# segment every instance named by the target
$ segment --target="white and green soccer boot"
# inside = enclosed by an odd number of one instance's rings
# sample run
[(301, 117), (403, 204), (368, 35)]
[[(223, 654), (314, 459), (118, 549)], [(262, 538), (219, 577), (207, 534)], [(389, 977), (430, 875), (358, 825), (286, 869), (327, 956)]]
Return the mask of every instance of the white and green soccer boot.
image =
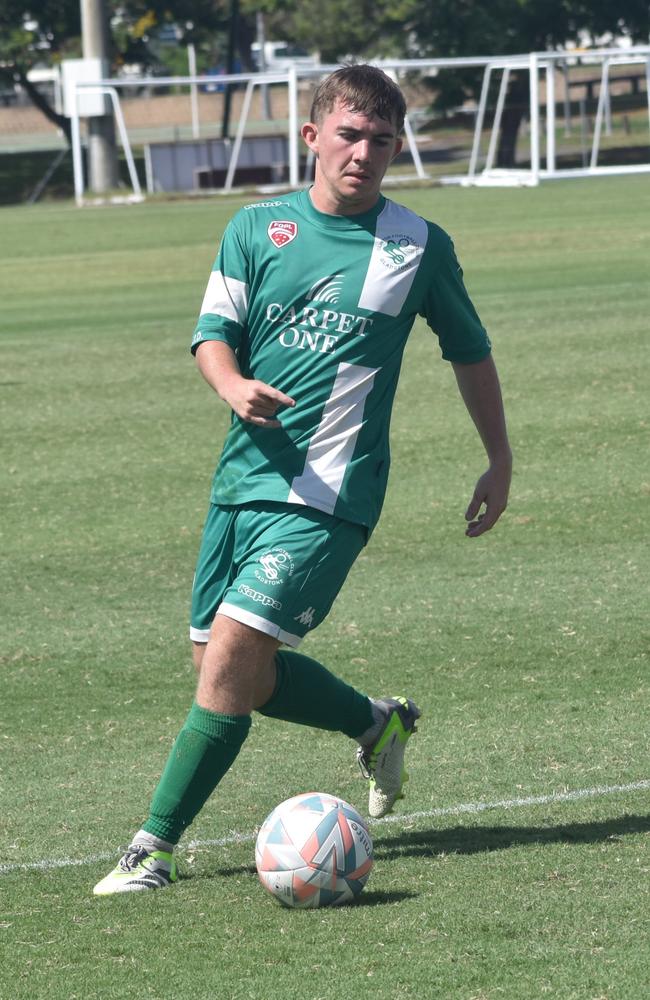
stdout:
[(372, 745), (358, 747), (357, 758), (362, 774), (370, 781), (369, 796), (369, 815), (374, 818), (380, 818), (391, 812), (396, 801), (404, 797), (403, 786), (408, 779), (408, 775), (404, 768), (404, 756), (407, 742), (416, 729), (415, 723), (421, 715), (420, 709), (410, 700), (404, 697), (397, 697), (386, 699), (373, 699), (376, 705), (386, 712), (386, 721)]
[(141, 891), (168, 887), (178, 880), (177, 867), (172, 853), (133, 843), (126, 850), (115, 869), (94, 886), (94, 895), (109, 895), (119, 893)]

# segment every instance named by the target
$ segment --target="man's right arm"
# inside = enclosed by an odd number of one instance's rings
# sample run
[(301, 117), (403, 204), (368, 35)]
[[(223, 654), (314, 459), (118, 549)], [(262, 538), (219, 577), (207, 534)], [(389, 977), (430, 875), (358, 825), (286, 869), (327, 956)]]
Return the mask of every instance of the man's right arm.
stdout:
[(241, 373), (235, 353), (229, 345), (223, 341), (207, 340), (198, 345), (195, 356), (200, 371), (207, 382), (241, 419), (259, 426), (271, 428), (282, 426), (276, 416), (279, 407), (293, 407), (296, 403), (291, 397), (259, 380), (245, 378)]

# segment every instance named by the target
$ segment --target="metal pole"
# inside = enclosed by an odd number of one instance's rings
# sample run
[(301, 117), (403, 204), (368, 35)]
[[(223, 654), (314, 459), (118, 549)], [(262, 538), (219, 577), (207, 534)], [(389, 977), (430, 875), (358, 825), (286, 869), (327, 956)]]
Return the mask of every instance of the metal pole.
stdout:
[(289, 180), (291, 187), (296, 188), (299, 184), (299, 151), (298, 147), (299, 137), (298, 112), (298, 96), (297, 75), (295, 66), (290, 66), (288, 76), (289, 127)]
[(71, 118), (71, 137), (73, 164), (75, 198), (77, 205), (83, 204), (84, 185), (83, 166), (83, 162), (80, 137), (80, 129), (78, 109), (78, 91), (75, 84), (74, 91), (74, 109)]
[(609, 59), (604, 58), (601, 76), (601, 83), (593, 136), (590, 166), (593, 170), (597, 165), (604, 110), (608, 95)]
[(404, 120), (404, 132), (417, 175), (418, 179), (426, 179), (428, 175), (423, 167), (414, 132), (407, 114)]
[(127, 162), (127, 166), (135, 196), (141, 197), (141, 187), (139, 181), (124, 119), (122, 113), (116, 88), (108, 87), (106, 90), (113, 104), (114, 114), (117, 121), (121, 140)]
[[(259, 10), (256, 14), (256, 29), (259, 57), (259, 64), (258, 69), (260, 73), (265, 73), (267, 68), (265, 48), (266, 40), (265, 35), (264, 14)], [(269, 88), (267, 84), (261, 84), (262, 106), (262, 112), (265, 120), (272, 120), (272, 115)]]
[(486, 172), (492, 169), (497, 142), (509, 79), (510, 68), (504, 67), (497, 102), (485, 167)]
[(488, 64), (485, 68), (483, 79), (481, 92), (475, 125), (475, 130), (473, 143), (468, 171), (468, 177), (472, 178), (475, 176), (480, 144), (481, 135), (485, 113), (492, 69), (492, 65)]
[[(230, 0), (230, 19), (228, 41), (226, 73), (231, 76), (234, 72), (235, 60), (235, 54), (237, 45), (239, 21), (239, 0)], [(230, 121), (232, 102), (232, 84), (226, 82), (226, 87), (224, 97), (224, 101), (222, 125), (222, 139), (229, 138), (230, 130)]]
[[(426, 179), (428, 176), (424, 170), (415, 137), (414, 130), (406, 113), (403, 125), (404, 134), (415, 168), (418, 179)], [(388, 70), (387, 74), (397, 85), (397, 73), (393, 70)]]
[(546, 72), (546, 167), (548, 172), (554, 173), (556, 168), (555, 125), (555, 66), (550, 62), (545, 66)]
[[(88, 155), (90, 186), (94, 192), (102, 193), (118, 187), (118, 165), (114, 121), (110, 103), (106, 102), (105, 107), (105, 114), (88, 118)], [(109, 76), (110, 54), (110, 37), (108, 15), (104, 0), (81, 0), (82, 49), (84, 58), (99, 58), (102, 64), (102, 78)]]
[(532, 181), (535, 185), (539, 183), (540, 157), (539, 140), (539, 90), (538, 67), (538, 57), (536, 53), (531, 53), (529, 58), (530, 86), (530, 148)]
[[(200, 132), (198, 98), (198, 91), (196, 81), (190, 85), (190, 97), (192, 125), (192, 133), (194, 139), (199, 138)], [(189, 77), (197, 77), (196, 49), (194, 43), (188, 43), (187, 48)]]
[(224, 191), (230, 191), (231, 190), (243, 140), (244, 133), (250, 108), (253, 91), (256, 81), (248, 80), (235, 141), (232, 149), (226, 177), (224, 184)]
[(569, 74), (569, 69), (566, 61), (561, 63), (564, 83), (564, 132), (566, 138), (571, 135), (571, 104), (570, 97)]

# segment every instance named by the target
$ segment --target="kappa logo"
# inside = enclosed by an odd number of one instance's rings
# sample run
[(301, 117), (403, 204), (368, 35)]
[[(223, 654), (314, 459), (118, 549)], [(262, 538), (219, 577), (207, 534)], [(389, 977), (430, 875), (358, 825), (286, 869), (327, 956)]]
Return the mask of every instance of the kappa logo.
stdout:
[(294, 620), (298, 621), (301, 624), (311, 628), (315, 612), (315, 608), (309, 607), (300, 614), (294, 617)]
[(294, 566), (293, 559), (287, 551), (279, 547), (271, 550), (260, 557), (258, 561), (262, 569), (255, 569), (255, 577), (262, 582), (275, 585), (281, 583), (284, 577), (291, 577), (294, 571)]
[(268, 225), (267, 233), (270, 239), (277, 248), (281, 248), (291, 242), (296, 238), (298, 231), (298, 227), (296, 223), (292, 221), (280, 220), (274, 220)]
[(262, 594), (258, 591), (251, 588), (244, 584), (240, 584), (238, 588), (238, 592), (250, 598), (256, 602), (262, 603), (265, 606), (274, 608), (276, 610), (281, 610), (282, 604), (267, 595)]

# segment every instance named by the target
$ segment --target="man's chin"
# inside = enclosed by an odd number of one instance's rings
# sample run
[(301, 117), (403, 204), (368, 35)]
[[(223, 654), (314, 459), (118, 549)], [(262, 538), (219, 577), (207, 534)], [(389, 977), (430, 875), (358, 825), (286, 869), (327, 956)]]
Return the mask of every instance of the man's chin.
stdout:
[(379, 192), (372, 183), (366, 182), (362, 184), (347, 184), (342, 187), (339, 192), (342, 201), (351, 206), (356, 205), (372, 205), (378, 198)]

